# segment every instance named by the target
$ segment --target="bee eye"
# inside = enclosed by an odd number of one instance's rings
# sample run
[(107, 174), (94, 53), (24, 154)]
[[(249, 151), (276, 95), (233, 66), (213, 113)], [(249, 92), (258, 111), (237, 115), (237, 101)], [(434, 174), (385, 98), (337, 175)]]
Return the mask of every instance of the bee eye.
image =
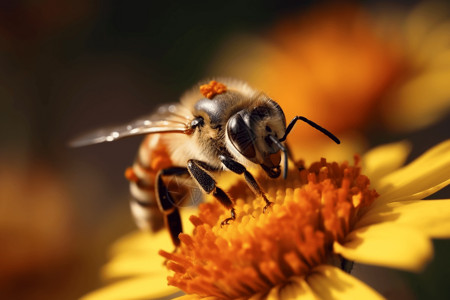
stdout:
[(271, 128), (268, 126), (266, 126), (265, 129), (267, 132), (272, 132)]
[(266, 117), (270, 116), (270, 110), (268, 107), (264, 106), (256, 106), (251, 112), (251, 117), (254, 118), (262, 119)]
[(227, 127), (227, 132), (231, 142), (236, 149), (244, 156), (249, 159), (256, 157), (256, 152), (253, 143), (255, 139), (255, 135), (239, 114), (235, 114), (228, 122)]

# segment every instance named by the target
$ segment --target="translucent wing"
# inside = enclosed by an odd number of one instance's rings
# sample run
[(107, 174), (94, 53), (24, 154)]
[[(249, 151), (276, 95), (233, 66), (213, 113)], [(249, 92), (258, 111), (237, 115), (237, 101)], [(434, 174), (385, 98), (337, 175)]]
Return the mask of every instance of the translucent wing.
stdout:
[(177, 104), (163, 105), (154, 113), (148, 116), (140, 118), (124, 125), (115, 126), (107, 128), (103, 128), (86, 134), (72, 140), (69, 144), (72, 147), (77, 147), (106, 142), (111, 142), (125, 137), (156, 133), (178, 133), (189, 134), (190, 130), (190, 124), (193, 118), (193, 117), (189, 110)]

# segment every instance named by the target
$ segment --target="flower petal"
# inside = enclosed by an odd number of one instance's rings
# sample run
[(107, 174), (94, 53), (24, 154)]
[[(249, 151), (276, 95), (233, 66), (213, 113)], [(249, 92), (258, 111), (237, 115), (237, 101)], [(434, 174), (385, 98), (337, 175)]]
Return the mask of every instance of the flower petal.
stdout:
[[(444, 68), (435, 66), (435, 68), (431, 68), (411, 79), (406, 83), (395, 93), (396, 101), (395, 105), (391, 106), (390, 114), (386, 115), (388, 121), (398, 129), (405, 129), (406, 126), (410, 129), (418, 129), (432, 124), (436, 121), (443, 118), (448, 112), (449, 106), (450, 85), (447, 83), (450, 76), (450, 71), (448, 67)], [(445, 55), (445, 52), (433, 54), (435, 58), (433, 63), (438, 64), (439, 60), (443, 61), (442, 56)], [(441, 34), (445, 34), (448, 40), (448, 31)], [(427, 97), (427, 101), (422, 100)]]
[(272, 289), (267, 296), (266, 299), (271, 300), (296, 299), (309, 300), (307, 299), (313, 300), (320, 299), (313, 291), (307, 283), (304, 278), (296, 277), (292, 277), (289, 283), (282, 286), (278, 286)]
[[(110, 249), (111, 256), (113, 254), (134, 251), (138, 252), (145, 251), (143, 252), (154, 250), (158, 251), (161, 249), (171, 249), (174, 247), (168, 232), (165, 230), (161, 230), (155, 233), (144, 231), (135, 231), (117, 240)], [(180, 210), (181, 217), (183, 225), (184, 232), (192, 232), (194, 226), (189, 220), (190, 216), (197, 213), (198, 209), (195, 207), (188, 207)]]
[(157, 251), (162, 248), (173, 248), (173, 245), (170, 239), (169, 235), (164, 229), (156, 233), (153, 233), (145, 231), (135, 231), (128, 234), (118, 240), (114, 243), (110, 249), (111, 256), (122, 253), (126, 252), (139, 253), (145, 253), (149, 251)]
[(90, 293), (81, 298), (83, 300), (106, 300), (139, 299), (150, 299), (166, 297), (179, 292), (177, 288), (167, 285), (167, 279), (163, 276), (157, 276), (153, 277), (147, 276), (142, 276), (131, 279), (119, 281)]
[[(102, 279), (110, 279), (122, 277), (157, 274), (166, 278), (167, 273), (164, 265), (165, 259), (158, 254), (159, 250), (164, 249), (173, 249), (174, 247), (170, 237), (166, 230), (162, 230), (156, 233), (151, 233), (143, 231), (136, 231), (129, 234), (116, 241), (110, 250), (112, 258), (102, 269)], [(184, 228), (186, 232), (192, 232), (193, 228), (192, 223), (187, 219), (198, 210), (194, 208), (185, 208), (181, 213)]]
[(406, 227), (414, 228), (430, 237), (437, 238), (450, 238), (450, 199), (443, 199), (439, 200), (428, 200), (406, 201), (390, 203), (377, 209), (371, 210), (361, 218), (356, 227), (363, 227), (374, 224), (381, 223), (392, 223), (398, 225), (402, 225)]
[(175, 300), (207, 300), (217, 300), (217, 298), (213, 297), (203, 297), (198, 295), (194, 295), (195, 294), (191, 295), (185, 295), (178, 297), (172, 299)]
[(342, 245), (335, 241), (333, 247), (335, 252), (350, 260), (363, 263), (402, 269), (412, 271), (420, 271), (433, 256), (433, 250), (431, 242), (427, 236), (416, 230), (402, 226), (398, 226), (394, 224), (385, 223), (383, 224), (373, 225), (357, 229), (347, 235), (346, 240)]
[(113, 246), (111, 250), (112, 254), (112, 258), (103, 268), (101, 272), (101, 279), (108, 280), (123, 277), (157, 274), (165, 279), (167, 275), (167, 270), (164, 266), (164, 258), (157, 254), (160, 249), (171, 249), (174, 247), (168, 233), (164, 230), (154, 234), (146, 232), (139, 231), (131, 233), (117, 241)]
[(397, 169), (403, 165), (411, 149), (411, 144), (405, 141), (400, 142), (388, 144), (377, 147), (371, 150), (364, 155), (363, 160), (363, 173), (370, 178), (372, 183), (376, 182), (382, 177), (392, 172)]
[(101, 275), (102, 279), (111, 279), (132, 276), (140, 276), (156, 274), (162, 275), (162, 273), (167, 274), (164, 264), (165, 259), (158, 254), (158, 252), (148, 251), (150, 252), (140, 254), (132, 253), (125, 253), (117, 255), (102, 268)]
[(321, 299), (385, 299), (374, 290), (349, 274), (335, 267), (328, 265), (321, 265), (314, 269), (314, 273), (306, 278), (306, 280), (316, 295)]
[(427, 196), (446, 186), (450, 183), (450, 139), (432, 148), (417, 159), (406, 166), (380, 179), (375, 185), (375, 187), (380, 196), (374, 204), (375, 206), (395, 201), (415, 200), (422, 199)]

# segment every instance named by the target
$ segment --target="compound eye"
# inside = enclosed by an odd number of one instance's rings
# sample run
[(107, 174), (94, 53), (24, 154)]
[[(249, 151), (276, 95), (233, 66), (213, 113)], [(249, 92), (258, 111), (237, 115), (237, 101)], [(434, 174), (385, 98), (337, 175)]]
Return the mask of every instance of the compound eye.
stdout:
[(268, 107), (264, 106), (256, 106), (251, 112), (251, 117), (252, 119), (261, 120), (270, 116), (270, 110)]
[(239, 114), (235, 114), (228, 122), (227, 127), (227, 132), (231, 142), (236, 149), (244, 156), (249, 159), (256, 157), (256, 152), (253, 143), (255, 139), (255, 135)]

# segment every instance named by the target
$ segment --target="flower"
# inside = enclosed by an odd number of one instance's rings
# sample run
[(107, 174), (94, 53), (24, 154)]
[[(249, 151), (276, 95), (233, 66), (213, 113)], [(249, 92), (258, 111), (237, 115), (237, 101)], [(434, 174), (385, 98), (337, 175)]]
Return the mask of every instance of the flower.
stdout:
[(310, 285), (305, 277), (317, 273), (335, 280), (336, 276), (326, 275), (330, 272), (339, 276), (340, 271), (328, 264), (334, 257), (331, 253), (333, 241), (343, 241), (359, 215), (377, 198), (377, 193), (369, 187), (368, 178), (360, 174), (360, 167), (352, 167), (346, 164), (328, 163), (323, 159), (306, 169), (291, 171), (287, 180), (279, 179), (275, 181), (263, 176), (258, 180), (267, 192), (267, 196), (274, 203), (271, 212), (263, 213), (264, 202), (245, 189), (245, 182), (240, 181), (228, 191), (233, 195), (235, 189), (239, 197), (235, 206), (238, 215), (235, 221), (227, 226), (221, 226), (220, 220), (226, 219), (228, 212), (216, 201), (200, 205), (198, 217), (192, 215), (191, 222), (196, 226), (193, 235), (183, 234), (179, 236), (182, 244), (176, 253), (160, 252), (168, 260), (167, 267), (175, 272), (169, 279), (169, 284), (178, 287), (187, 293), (203, 296), (214, 296), (220, 299), (248, 298), (252, 297), (263, 298), (275, 289), (282, 290), (287, 285), (293, 285), (294, 292), (299, 284), (302, 287)]
[[(49, 298), (59, 298), (62, 294), (51, 286), (44, 284), (31, 284), (30, 278), (44, 278), (53, 282), (61, 277), (63, 268), (72, 264), (78, 257), (74, 249), (77, 244), (74, 229), (74, 218), (72, 200), (64, 180), (49, 164), (42, 161), (28, 159), (21, 151), (3, 151), (0, 160), (0, 238), (1, 242), (0, 253), (0, 290), (1, 298), (7, 299), (22, 298), (34, 298), (38, 294), (45, 294)], [(22, 287), (25, 281), (29, 282), (28, 288)], [(75, 297), (70, 291), (65, 297)]]
[[(198, 214), (189, 218), (195, 227), (193, 234), (181, 234), (182, 246), (174, 253), (169, 252), (171, 248), (157, 243), (163, 240), (169, 241), (168, 235), (161, 233), (152, 237), (135, 234), (114, 246), (115, 258), (104, 268), (109, 278), (129, 277), (88, 295), (84, 299), (145, 298), (153, 298), (174, 293), (176, 289), (164, 284), (167, 273), (162, 271), (162, 263), (167, 259), (166, 265), (171, 271), (168, 282), (192, 294), (181, 299), (198, 299), (208, 296), (258, 299), (267, 296), (283, 299), (301, 295), (322, 298), (381, 297), (377, 293), (354, 277), (341, 270), (338, 266), (347, 266), (347, 260), (419, 272), (433, 256), (430, 238), (450, 238), (450, 199), (436, 200), (421, 200), (449, 184), (450, 139), (433, 148), (405, 167), (401, 167), (406, 158), (408, 147), (404, 142), (379, 147), (366, 154), (361, 161), (365, 175), (362, 175), (359, 160), (355, 165), (330, 163), (323, 159), (300, 171), (291, 170), (287, 181), (260, 180), (270, 198), (275, 204), (266, 213), (262, 213), (262, 199), (254, 200), (241, 181), (223, 178), (221, 182), (228, 184), (230, 193), (239, 195), (236, 205), (237, 219), (229, 225), (221, 227), (220, 222), (229, 214), (213, 201), (202, 204)], [(166, 249), (159, 258), (155, 259), (160, 248)]]
[(378, 108), (381, 120), (388, 128), (394, 131), (410, 131), (426, 127), (447, 116), (450, 103), (449, 99), (450, 89), (447, 84), (450, 74), (449, 61), (449, 42), (450, 30), (449, 23), (450, 13), (449, 4), (443, 1), (421, 1), (411, 9), (403, 12), (396, 9), (382, 9), (374, 15), (376, 32), (394, 47), (402, 58), (402, 70), (401, 75), (393, 85), (392, 89), (383, 95)]
[[(380, 4), (367, 6), (338, 2), (331, 2), (294, 13), (279, 20), (260, 33), (240, 33), (229, 37), (222, 45), (211, 63), (209, 74), (219, 74), (242, 79), (263, 90), (280, 104), (289, 119), (298, 114), (306, 116), (341, 137), (345, 134), (354, 137), (356, 131), (362, 132), (383, 126), (390, 131), (411, 131), (426, 127), (448, 115), (450, 90), (447, 83), (450, 75), (448, 38), (450, 34), (448, 4), (424, 1), (408, 10)], [(312, 153), (317, 147), (316, 135), (310, 131), (295, 131), (293, 137), (313, 140)], [(305, 154), (305, 144), (301, 152)]]
[[(321, 124), (327, 124), (327, 128), (334, 133), (360, 128), (367, 123), (369, 115), (373, 113), (376, 101), (397, 79), (402, 63), (401, 58), (389, 45), (378, 36), (373, 27), (368, 12), (355, 4), (331, 3), (324, 6), (316, 6), (307, 11), (303, 11), (281, 19), (260, 36), (239, 34), (227, 40), (216, 58), (212, 60), (211, 73), (225, 75), (246, 80), (253, 86), (259, 87), (279, 103), (286, 113), (287, 120), (298, 114), (302, 114)], [(292, 133), (298, 137), (314, 138), (316, 136), (308, 132), (297, 131)]]

